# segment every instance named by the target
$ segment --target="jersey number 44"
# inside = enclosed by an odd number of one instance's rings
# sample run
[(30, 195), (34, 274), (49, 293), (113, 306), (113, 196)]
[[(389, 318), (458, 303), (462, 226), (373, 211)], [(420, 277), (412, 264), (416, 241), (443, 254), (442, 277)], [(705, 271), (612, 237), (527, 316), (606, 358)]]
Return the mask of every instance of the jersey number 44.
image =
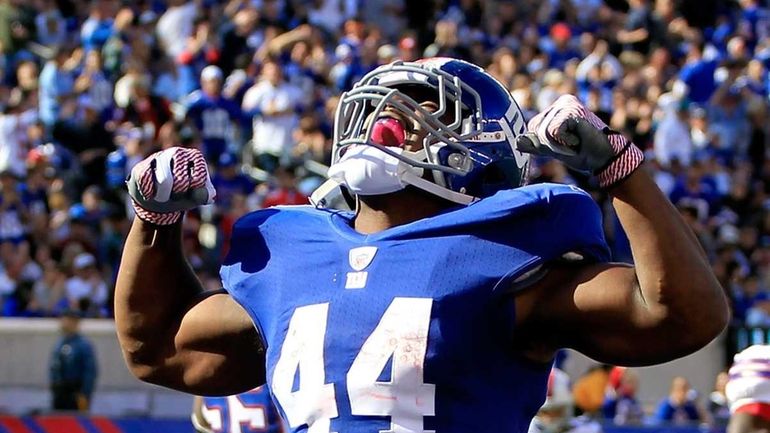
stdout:
[[(380, 433), (423, 432), (423, 417), (435, 415), (435, 385), (422, 382), (432, 304), (432, 299), (395, 297), (364, 343), (347, 372), (346, 380), (352, 415), (365, 416), (390, 416), (391, 429)], [(307, 424), (309, 433), (330, 433), (330, 420), (339, 416), (334, 384), (326, 383), (324, 367), (324, 347), (329, 303), (320, 303), (297, 308), (291, 317), (288, 330), (272, 375), (272, 391), (284, 410), (287, 421), (292, 428)], [(392, 380), (386, 382), (378, 380), (389, 362)], [(296, 372), (300, 374), (298, 390), (293, 390)]]

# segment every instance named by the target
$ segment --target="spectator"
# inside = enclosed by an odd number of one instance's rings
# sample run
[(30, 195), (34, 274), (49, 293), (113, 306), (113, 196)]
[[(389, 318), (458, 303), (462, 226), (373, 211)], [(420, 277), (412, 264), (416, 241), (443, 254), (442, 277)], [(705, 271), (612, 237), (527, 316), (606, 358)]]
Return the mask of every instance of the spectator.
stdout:
[(442, 20), (437, 23), (435, 29), (435, 41), (424, 50), (423, 57), (450, 57), (464, 59), (469, 59), (469, 52), (467, 48), (461, 44), (458, 35), (458, 27), (456, 22), (449, 20)]
[(294, 167), (280, 166), (275, 171), (275, 186), (261, 185), (260, 192), (265, 195), (260, 206), (265, 208), (273, 206), (286, 205), (300, 205), (309, 203), (307, 195), (298, 191), (296, 173)]
[(575, 382), (573, 389), (573, 397), (576, 408), (590, 415), (596, 414), (601, 410), (609, 380), (609, 371), (612, 367), (604, 364), (600, 364), (592, 367), (582, 376)]
[(730, 417), (730, 410), (726, 393), (726, 386), (730, 377), (727, 372), (723, 371), (718, 374), (716, 378), (714, 391), (709, 396), (708, 410), (715, 422), (719, 425), (726, 425)]
[(692, 397), (690, 385), (686, 379), (682, 377), (675, 377), (672, 382), (669, 396), (660, 402), (656, 411), (655, 418), (658, 422), (671, 423), (679, 425), (697, 422), (702, 420), (698, 407)]
[(222, 96), (223, 73), (217, 66), (211, 65), (203, 69), (201, 73), (201, 90), (193, 93), (190, 97), (186, 109), (186, 121), (195, 127), (202, 138), (203, 150), (208, 160), (216, 161), (222, 153), (226, 152), (235, 134), (234, 127), (240, 123), (242, 116), (241, 111), (237, 105)]
[(125, 108), (120, 122), (128, 122), (143, 129), (143, 135), (150, 137), (157, 137), (160, 129), (163, 125), (171, 119), (172, 115), (170, 108), (169, 102), (160, 96), (151, 93), (149, 84), (147, 79), (143, 77), (133, 81), (128, 104)]
[(99, 114), (101, 118), (108, 118), (110, 113), (107, 111), (113, 107), (113, 85), (107, 78), (102, 68), (102, 59), (100, 51), (96, 50), (92, 50), (86, 53), (84, 67), (80, 74), (74, 82), (74, 92), (77, 94), (87, 96), (88, 100), (93, 104), (95, 109)]
[(56, 48), (52, 57), (45, 65), (40, 74), (39, 94), (40, 116), (41, 121), (48, 127), (52, 127), (54, 123), (60, 119), (60, 112), (62, 104), (72, 93), (74, 86), (74, 78), (71, 72), (66, 66), (70, 56), (70, 51), (64, 48)]
[(74, 259), (72, 264), (73, 276), (66, 281), (65, 286), (65, 291), (68, 302), (68, 307), (73, 310), (77, 311), (82, 315), (87, 315), (93, 317), (104, 315), (107, 301), (109, 296), (106, 284), (96, 268), (97, 263), (93, 255), (84, 252), (77, 255)]
[(652, 13), (649, 7), (648, 0), (629, 0), (629, 9), (623, 29), (618, 32), (617, 37), (618, 42), (624, 44), (624, 49), (645, 54), (649, 53), (654, 37), (654, 26)]
[(247, 196), (253, 192), (255, 186), (253, 181), (247, 176), (240, 172), (236, 156), (229, 153), (224, 153), (219, 157), (217, 173), (212, 177), (212, 182), (217, 192), (216, 202), (222, 209), (227, 209), (231, 208), (233, 197), (236, 195)]
[(677, 161), (681, 165), (687, 167), (690, 165), (693, 151), (693, 145), (688, 124), (688, 109), (682, 102), (669, 97), (665, 103), (662, 97), (659, 103), (666, 105), (662, 108), (665, 113), (662, 120), (658, 126), (654, 136), (654, 152), (656, 160), (664, 167), (670, 167), (673, 161)]
[(91, 403), (91, 399), (97, 377), (97, 361), (91, 343), (79, 333), (80, 316), (77, 312), (69, 310), (62, 315), (60, 322), (61, 337), (54, 347), (50, 364), (50, 380), (52, 396), (52, 409), (56, 411), (71, 411), (88, 412)]
[(113, 22), (116, 11), (116, 0), (95, 0), (92, 5), (90, 14), (81, 27), (81, 41), (83, 46), (87, 51), (94, 50), (99, 50), (111, 36), (113, 31)]
[(563, 371), (554, 367), (549, 377), (547, 395), (546, 400), (530, 424), (529, 433), (547, 433), (552, 432), (575, 433), (602, 433), (602, 428), (598, 423), (587, 417), (572, 418), (573, 404), (570, 393), (569, 376)]
[(18, 243), (25, 237), (28, 231), (27, 222), (28, 214), (26, 206), (22, 200), (22, 187), (18, 182), (17, 178), (11, 171), (0, 172), (0, 242), (9, 242)]
[(234, 70), (236, 65), (244, 63), (243, 58), (247, 64), (255, 52), (262, 43), (264, 37), (257, 25), (259, 16), (257, 10), (251, 7), (247, 7), (238, 11), (232, 19), (232, 24), (228, 24), (222, 35), (222, 49), (218, 64), (226, 77)]
[(615, 425), (636, 425), (641, 424), (644, 413), (636, 395), (638, 387), (638, 375), (632, 370), (621, 367), (616, 367), (611, 371), (609, 385), (604, 402), (602, 406), (602, 410), (604, 418), (612, 420)]
[(285, 163), (290, 157), (294, 145), (292, 134), (298, 122), (297, 110), (302, 106), (302, 96), (297, 89), (284, 81), (283, 73), (279, 64), (271, 60), (263, 64), (260, 81), (248, 90), (244, 96), (242, 108), (253, 120), (253, 135), (252, 142), (253, 150), (257, 157), (259, 166), (269, 172), (273, 172), (280, 163)]
[(66, 23), (54, 0), (38, 0), (37, 5), (38, 13), (35, 18), (35, 32), (37, 36), (37, 42), (45, 46), (59, 46), (65, 43), (67, 35)]
[(572, 36), (572, 32), (566, 23), (555, 23), (550, 30), (550, 43), (545, 46), (544, 51), (548, 58), (548, 67), (553, 69), (564, 70), (568, 62), (572, 60), (577, 60), (581, 58), (580, 54), (570, 46)]
[(166, 55), (172, 58), (177, 58), (185, 48), (187, 37), (193, 34), (193, 22), (198, 11), (195, 3), (182, 0), (168, 0), (168, 8), (158, 21), (156, 27), (156, 31), (161, 47), (165, 51)]
[(32, 299), (28, 308), (32, 315), (45, 316), (55, 316), (67, 308), (67, 302), (64, 291), (66, 276), (60, 269), (55, 260), (50, 259), (43, 264), (43, 276), (34, 282), (32, 289)]

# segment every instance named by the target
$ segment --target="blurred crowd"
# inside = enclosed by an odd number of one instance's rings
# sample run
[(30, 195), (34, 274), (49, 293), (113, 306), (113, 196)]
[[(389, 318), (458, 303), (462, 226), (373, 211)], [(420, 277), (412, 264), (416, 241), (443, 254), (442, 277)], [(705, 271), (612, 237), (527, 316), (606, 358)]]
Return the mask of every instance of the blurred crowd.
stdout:
[(548, 382), (549, 391), (545, 402), (530, 428), (530, 433), (560, 432), (579, 433), (602, 433), (604, 425), (627, 426), (679, 426), (702, 427), (699, 431), (718, 431), (709, 429), (724, 427), (729, 420), (730, 412), (725, 390), (729, 379), (728, 372), (720, 372), (716, 377), (713, 389), (705, 393), (693, 388), (685, 377), (680, 376), (672, 378), (668, 393), (662, 392), (663, 397), (653, 402), (643, 402), (637, 397), (640, 385), (638, 373), (632, 369), (602, 365), (596, 365), (587, 370), (583, 375), (573, 380), (562, 370), (554, 367)]
[[(154, 151), (172, 146), (198, 147), (206, 154), (218, 193), (217, 203), (186, 215), (183, 244), (193, 266), (208, 288), (219, 287), (217, 272), (234, 220), (251, 210), (274, 205), (307, 203), (307, 195), (321, 182), (330, 158), (332, 123), (338, 96), (372, 68), (400, 59), (440, 56), (461, 57), (484, 67), (507, 86), (529, 117), (565, 93), (574, 93), (613, 128), (630, 136), (648, 155), (648, 168), (696, 233), (732, 301), (735, 324), (770, 326), (770, 163), (767, 157), (770, 49), (770, 8), (765, 0), (718, 1), (714, 0), (436, 0), (419, 2), (402, 0), (135, 0), (0, 0), (0, 316), (55, 316), (71, 308), (88, 317), (110, 317), (112, 290), (123, 241), (132, 217), (123, 184), (133, 165)], [(573, 183), (594, 192), (606, 211), (606, 229), (616, 260), (632, 260), (627, 242), (608, 201), (587, 178), (553, 161), (535, 160), (531, 180)]]

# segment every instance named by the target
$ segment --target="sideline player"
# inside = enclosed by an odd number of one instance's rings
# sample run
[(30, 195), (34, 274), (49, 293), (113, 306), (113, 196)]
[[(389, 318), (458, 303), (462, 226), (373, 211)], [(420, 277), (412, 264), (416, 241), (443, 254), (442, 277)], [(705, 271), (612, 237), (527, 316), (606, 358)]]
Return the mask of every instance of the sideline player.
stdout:
[(280, 417), (273, 404), (266, 386), (262, 386), (255, 389), (241, 394), (221, 397), (207, 397), (195, 396), (191, 420), (195, 429), (199, 433), (284, 433)]
[(729, 371), (729, 378), (725, 391), (729, 404), (731, 415), (726, 433), (765, 433), (770, 432), (770, 345), (754, 345), (735, 355), (733, 365)]
[(553, 367), (548, 380), (546, 398), (544, 403), (532, 421), (528, 433), (602, 433), (602, 428), (600, 423), (585, 414), (574, 418), (574, 407), (569, 377), (563, 370)]
[[(519, 108), (502, 85), (476, 65), (453, 59), (432, 59), (410, 63), (397, 62), (372, 71), (342, 97), (336, 118), (331, 178), (355, 196), (356, 213), (304, 206), (271, 208), (248, 214), (236, 223), (230, 250), (220, 273), (227, 293), (200, 298), (201, 288), (180, 250), (180, 221), (183, 211), (214, 199), (204, 161), (196, 150), (172, 149), (153, 155), (135, 167), (127, 184), (138, 213), (126, 242), (115, 294), (116, 325), (125, 358), (132, 373), (146, 381), (197, 394), (232, 394), (266, 382), (292, 432), (525, 432), (544, 399), (552, 356), (559, 347), (572, 347), (602, 362), (642, 366), (667, 361), (698, 350), (720, 333), (729, 319), (725, 297), (695, 237), (641, 165), (642, 151), (607, 127), (572, 96), (562, 97), (531, 121), (527, 133)], [(629, 239), (637, 267), (610, 262), (598, 207), (588, 194), (574, 187), (550, 184), (524, 186), (528, 158), (523, 152), (554, 156), (574, 168), (593, 173), (608, 193)], [(325, 204), (326, 186), (314, 198), (319, 205)]]

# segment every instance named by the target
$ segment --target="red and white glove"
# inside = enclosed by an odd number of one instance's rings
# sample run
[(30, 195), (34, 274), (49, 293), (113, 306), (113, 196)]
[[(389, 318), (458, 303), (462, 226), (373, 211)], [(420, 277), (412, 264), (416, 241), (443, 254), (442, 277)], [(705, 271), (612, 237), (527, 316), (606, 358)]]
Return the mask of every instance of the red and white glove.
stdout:
[(562, 95), (551, 106), (531, 119), (528, 125), (529, 132), (518, 137), (516, 143), (519, 151), (545, 156), (550, 156), (560, 160), (573, 169), (590, 173), (598, 177), (599, 185), (603, 188), (609, 188), (627, 177), (641, 165), (644, 159), (643, 152), (624, 136), (610, 129), (603, 121), (581, 104), (574, 95)]
[(169, 225), (178, 222), (185, 211), (192, 209), (201, 205), (212, 204), (216, 194), (210, 179), (206, 162), (200, 151), (196, 149), (173, 147), (155, 153), (134, 166), (126, 182), (136, 215), (144, 221), (158, 225)]

